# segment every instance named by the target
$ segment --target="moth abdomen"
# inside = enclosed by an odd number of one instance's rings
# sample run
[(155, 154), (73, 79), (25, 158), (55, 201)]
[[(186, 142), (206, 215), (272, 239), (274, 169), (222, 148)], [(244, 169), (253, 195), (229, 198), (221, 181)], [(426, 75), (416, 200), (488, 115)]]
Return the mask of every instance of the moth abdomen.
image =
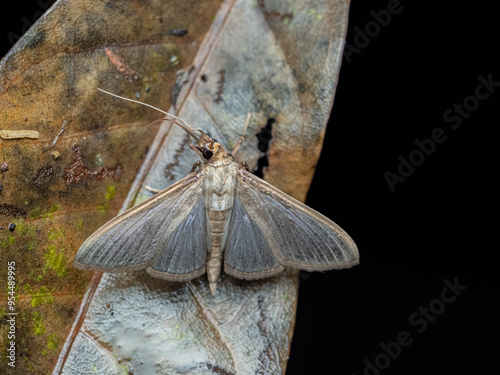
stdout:
[(231, 208), (223, 210), (208, 209), (208, 218), (210, 242), (209, 252), (207, 262), (207, 275), (211, 291), (215, 293), (216, 288), (221, 269), (222, 261), (222, 250), (226, 236), (228, 220), (230, 216)]

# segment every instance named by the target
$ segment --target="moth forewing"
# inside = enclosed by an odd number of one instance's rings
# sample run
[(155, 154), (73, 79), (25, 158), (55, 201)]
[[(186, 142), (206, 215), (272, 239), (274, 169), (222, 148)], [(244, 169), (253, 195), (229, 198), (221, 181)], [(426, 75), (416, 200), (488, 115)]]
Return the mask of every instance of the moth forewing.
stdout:
[(190, 174), (151, 198), (128, 210), (110, 221), (93, 233), (81, 246), (75, 258), (74, 265), (80, 269), (114, 272), (147, 268), (153, 261), (155, 256), (162, 251), (171, 251), (173, 262), (170, 269), (157, 269), (155, 276), (169, 279), (184, 280), (189, 279), (188, 275), (204, 267), (204, 263), (199, 267), (200, 257), (204, 258), (204, 254), (200, 254), (201, 248), (188, 248), (181, 252), (175, 252), (175, 248), (165, 249), (161, 248), (165, 242), (185, 220), (193, 209), (197, 207), (196, 203), (202, 192), (201, 186), (204, 179), (204, 173), (197, 172)]
[(321, 214), (284, 193), (278, 189), (252, 174), (244, 170), (239, 170), (237, 182), (236, 197), (242, 204), (249, 218), (255, 222), (266, 238), (273, 255), (280, 264), (286, 267), (295, 268), (312, 271), (347, 268), (359, 263), (359, 255), (357, 247), (348, 234), (332, 221)]

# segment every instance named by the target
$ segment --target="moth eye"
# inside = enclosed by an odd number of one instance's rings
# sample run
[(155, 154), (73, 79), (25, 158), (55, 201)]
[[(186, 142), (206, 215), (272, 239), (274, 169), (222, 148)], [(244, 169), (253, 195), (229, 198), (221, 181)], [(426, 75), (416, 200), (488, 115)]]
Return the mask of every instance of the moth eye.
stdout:
[(213, 152), (207, 149), (204, 149), (202, 153), (203, 157), (207, 160), (211, 159), (213, 155)]

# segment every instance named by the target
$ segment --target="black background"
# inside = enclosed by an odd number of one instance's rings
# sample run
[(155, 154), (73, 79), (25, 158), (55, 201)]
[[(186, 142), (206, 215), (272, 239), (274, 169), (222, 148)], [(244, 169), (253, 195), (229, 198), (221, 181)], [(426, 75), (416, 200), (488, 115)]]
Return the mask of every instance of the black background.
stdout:
[[(486, 240), (498, 232), (497, 160), (500, 118), (500, 86), (455, 130), (443, 118), (444, 112), (474, 94), (480, 76), (500, 82), (500, 5), (496, 2), (402, 1), (403, 10), (357, 54), (351, 54), (351, 61), (343, 60), (334, 104), (322, 152), (307, 203), (341, 225), (352, 237), (359, 247), (361, 264), (350, 270), (305, 275), (301, 281), (296, 327), (287, 374), (364, 374), (367, 359), (371, 363), (382, 351), (380, 344), (395, 341), (400, 332), (408, 331), (414, 341), (380, 374), (475, 374), (497, 370), (498, 326), (498, 244)], [(403, 183), (396, 183), (392, 193), (383, 175), (387, 171), (397, 173), (400, 154), (405, 158), (417, 148), (413, 140), (429, 138), (435, 128), (442, 128), (448, 137)], [(440, 297), (444, 279), (455, 280), (468, 288), (420, 333), (408, 322), (411, 315)], [(346, 44), (355, 45), (356, 26), (362, 30), (373, 18), (369, 12), (387, 9), (388, 1), (360, 1), (352, 0)], [(377, 374), (373, 369), (365, 374)]]
[[(373, 363), (382, 351), (380, 344), (394, 342), (402, 331), (407, 331), (413, 340), (380, 374), (468, 374), (495, 370), (498, 343), (498, 282), (496, 278), (499, 245), (489, 240), (496, 233), (498, 220), (497, 173), (498, 129), (500, 125), (500, 87), (486, 99), (453, 131), (452, 123), (443, 121), (443, 113), (475, 93), (479, 75), (500, 83), (500, 5), (495, 2), (417, 1), (401, 0), (403, 9), (364, 46), (343, 60), (336, 96), (321, 155), (307, 203), (341, 225), (357, 243), (361, 256), (361, 264), (350, 270), (302, 274), (296, 325), (287, 374), (378, 374), (372, 370), (365, 372), (366, 361)], [(414, 141), (429, 138), (435, 128), (442, 128), (447, 137), (403, 182), (395, 183), (393, 193), (383, 175), (388, 171), (398, 174), (399, 154), (405, 158), (417, 148)], [(440, 297), (445, 279), (454, 282), (468, 287), (420, 333), (409, 321), (410, 316)], [(11, 48), (7, 33), (22, 34), (23, 16), (29, 19), (41, 9), (34, 0), (30, 4), (16, 3), (8, 10), (4, 8), (0, 28), (2, 57)], [(347, 44), (360, 47), (354, 38), (375, 18), (369, 13), (387, 9), (388, 1), (355, 1), (351, 3)]]

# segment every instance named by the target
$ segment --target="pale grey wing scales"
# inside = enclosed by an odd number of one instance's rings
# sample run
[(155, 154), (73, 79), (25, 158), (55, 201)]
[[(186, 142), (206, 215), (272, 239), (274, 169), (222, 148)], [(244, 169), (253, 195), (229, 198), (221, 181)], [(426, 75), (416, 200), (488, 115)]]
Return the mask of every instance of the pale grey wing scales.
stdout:
[(205, 269), (207, 249), (204, 197), (201, 194), (196, 201), (196, 203), (189, 213), (179, 225), (169, 236), (162, 239), (158, 245), (164, 251), (159, 251), (149, 264), (146, 271), (153, 276), (169, 280), (181, 281), (188, 280), (195, 278), (205, 273)]
[(345, 231), (329, 219), (250, 173), (239, 169), (236, 187), (236, 195), (241, 201), (246, 211), (259, 227), (267, 240), (274, 255), (279, 262), (286, 267), (308, 270), (322, 270), (347, 268), (359, 263), (358, 249), (353, 241)]
[(274, 256), (262, 231), (245, 209), (237, 195), (234, 200), (231, 217), (228, 230), (228, 236), (224, 250), (224, 271), (228, 274), (241, 279), (257, 279), (272, 276), (281, 273), (284, 269)]
[(81, 246), (75, 258), (74, 265), (80, 269), (96, 270), (107, 272), (114, 272), (127, 269), (131, 270), (145, 268), (158, 251), (169, 251), (159, 246), (179, 226), (192, 210), (202, 193), (202, 182), (205, 174), (192, 173), (144, 202), (128, 210), (107, 223), (91, 235)]

